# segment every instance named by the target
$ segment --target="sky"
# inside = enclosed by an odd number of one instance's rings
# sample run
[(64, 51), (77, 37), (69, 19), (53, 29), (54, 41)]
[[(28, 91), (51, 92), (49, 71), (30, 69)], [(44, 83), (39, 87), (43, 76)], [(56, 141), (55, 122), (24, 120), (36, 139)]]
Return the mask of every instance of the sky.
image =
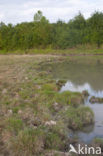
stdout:
[(42, 11), (44, 16), (51, 22), (55, 22), (60, 19), (66, 22), (67, 22), (71, 19), (78, 14), (79, 11), (83, 14), (85, 18), (87, 18), (95, 11), (103, 11), (103, 0), (0, 0), (0, 21), (1, 21), (7, 24), (9, 23), (16, 24), (22, 22), (33, 21), (33, 17), (35, 13), (39, 10), (41, 10)]

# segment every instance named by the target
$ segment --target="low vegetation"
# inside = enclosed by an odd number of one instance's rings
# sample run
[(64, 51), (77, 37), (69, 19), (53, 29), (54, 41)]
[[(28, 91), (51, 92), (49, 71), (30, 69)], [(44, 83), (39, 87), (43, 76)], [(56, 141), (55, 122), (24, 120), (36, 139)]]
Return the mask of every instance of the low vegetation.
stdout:
[(61, 117), (65, 120), (63, 121), (67, 123), (69, 128), (73, 130), (82, 130), (84, 126), (86, 126), (94, 123), (94, 117), (93, 113), (89, 107), (82, 107), (84, 106), (76, 108), (70, 107), (64, 112), (63, 113), (63, 117)]
[(84, 93), (70, 92), (68, 91), (60, 93), (60, 87), (65, 83), (64, 80), (58, 81), (58, 82), (52, 77), (52, 73), (49, 71), (41, 71), (41, 66), (44, 61), (51, 62), (51, 63), (55, 61), (60, 61), (66, 59), (59, 56), (21, 56), (11, 56), (1, 56), (0, 59), (0, 104), (0, 151), (2, 155), (13, 156), (45, 156), (50, 153), (51, 150), (54, 151), (55, 155), (59, 154), (63, 155), (63, 152), (68, 150), (69, 139), (68, 138), (68, 134), (70, 130), (82, 130), (83, 127), (94, 123), (94, 117), (93, 113), (90, 108), (83, 106), (84, 97)]

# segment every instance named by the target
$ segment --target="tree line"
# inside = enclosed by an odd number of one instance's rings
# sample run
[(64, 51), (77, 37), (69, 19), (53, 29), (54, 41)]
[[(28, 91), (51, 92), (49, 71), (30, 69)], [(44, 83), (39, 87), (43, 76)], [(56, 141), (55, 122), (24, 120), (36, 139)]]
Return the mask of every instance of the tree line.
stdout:
[(59, 20), (55, 23), (50, 23), (42, 13), (43, 12), (39, 11), (34, 15), (34, 20), (31, 22), (25, 22), (18, 24), (14, 25), (10, 24), (6, 25), (5, 23), (1, 22), (0, 25), (0, 50), (11, 50), (26, 49), (41, 48), (45, 48), (50, 47), (56, 49), (65, 49), (75, 47), (78, 45), (90, 44), (92, 45), (93, 44), (97, 45), (98, 49), (103, 43), (103, 13), (101, 12), (95, 12), (87, 19), (85, 19), (83, 15), (80, 13), (68, 22), (65, 22), (61, 20)]

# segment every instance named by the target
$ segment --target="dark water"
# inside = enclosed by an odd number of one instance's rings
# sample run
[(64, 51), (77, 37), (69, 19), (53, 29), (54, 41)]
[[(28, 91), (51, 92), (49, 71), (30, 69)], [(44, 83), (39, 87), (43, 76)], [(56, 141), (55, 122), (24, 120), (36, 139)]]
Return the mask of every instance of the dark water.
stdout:
[(45, 70), (50, 70), (52, 73), (54, 78), (57, 79), (63, 79), (67, 80), (66, 84), (61, 88), (61, 92), (68, 90), (73, 92), (77, 91), (78, 92), (83, 92), (81, 91), (86, 90), (88, 91), (90, 95), (85, 101), (85, 105), (90, 106), (93, 111), (95, 115), (95, 125), (92, 125), (88, 127), (84, 128), (83, 132), (76, 132), (71, 135), (73, 135), (78, 136), (80, 140), (86, 143), (90, 143), (95, 137), (102, 138), (103, 138), (103, 104), (95, 103), (96, 104), (91, 104), (89, 101), (90, 97), (93, 96), (99, 97), (103, 97), (103, 64), (98, 61), (98, 60), (94, 62), (96, 63), (89, 63), (85, 62), (79, 63), (75, 61), (68, 61), (64, 62), (45, 65), (43, 68), (47, 69)]

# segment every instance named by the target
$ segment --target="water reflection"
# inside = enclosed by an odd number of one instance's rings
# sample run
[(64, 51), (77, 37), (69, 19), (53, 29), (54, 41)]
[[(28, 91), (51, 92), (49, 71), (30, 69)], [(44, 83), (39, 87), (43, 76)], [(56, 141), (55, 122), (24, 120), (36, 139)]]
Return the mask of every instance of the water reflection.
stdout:
[(99, 97), (103, 97), (103, 90), (101, 91), (97, 90), (99, 91), (94, 90), (90, 85), (89, 83), (85, 83), (82, 85), (75, 85), (77, 84), (70, 82), (72, 81), (67, 81), (67, 83), (65, 84), (66, 85), (61, 88), (61, 92), (69, 90), (70, 91), (77, 92), (81, 92), (85, 90), (87, 90), (90, 95), (92, 96)]
[(86, 57), (81, 57), (77, 59), (73, 59), (74, 57), (70, 60), (68, 60), (64, 62), (58, 62), (49, 64), (49, 63), (42, 66), (42, 70), (46, 70), (51, 72), (54, 79), (58, 80), (59, 79), (63, 79), (67, 80), (67, 83), (61, 88), (61, 92), (68, 90), (70, 91), (77, 92), (83, 92), (81, 91), (86, 90), (88, 91), (90, 95), (85, 101), (85, 105), (90, 106), (93, 111), (95, 115), (95, 123), (94, 128), (92, 125), (92, 128), (88, 127), (82, 132), (77, 132), (80, 139), (81, 140), (82, 140), (85, 142), (90, 142), (93, 138), (98, 137), (103, 137), (103, 104), (96, 103), (92, 104), (89, 101), (90, 97), (93, 96), (98, 97), (102, 97), (103, 99), (103, 61), (99, 61), (98, 58), (92, 57), (90, 61), (89, 62), (88, 57), (84, 56)]
[(83, 132), (77, 132), (73, 133), (74, 136), (78, 136), (80, 140), (86, 143), (90, 143), (95, 137), (100, 137), (100, 138), (102, 137), (103, 139), (103, 104), (95, 103), (96, 104), (92, 104), (89, 102), (89, 98), (90, 100), (91, 96), (102, 97), (103, 97), (103, 90), (101, 91), (97, 91), (92, 88), (89, 83), (86, 83), (82, 85), (77, 85), (73, 83), (70, 81), (69, 81), (61, 88), (61, 92), (69, 90), (69, 91), (76, 92), (82, 92), (83, 90), (87, 90), (90, 96), (86, 99), (85, 101), (85, 105), (89, 106), (93, 110), (95, 117), (95, 123), (94, 128), (92, 125), (88, 127), (85, 128)]
[(84, 62), (84, 63), (73, 62), (68, 61), (66, 62), (57, 63), (51, 64), (47, 64), (41, 67), (43, 68), (41, 69), (50, 70), (52, 74), (55, 79), (63, 79), (72, 81), (73, 84), (84, 85), (86, 82), (92, 86), (93, 90), (99, 91), (97, 90), (103, 90), (103, 64), (88, 64)]

